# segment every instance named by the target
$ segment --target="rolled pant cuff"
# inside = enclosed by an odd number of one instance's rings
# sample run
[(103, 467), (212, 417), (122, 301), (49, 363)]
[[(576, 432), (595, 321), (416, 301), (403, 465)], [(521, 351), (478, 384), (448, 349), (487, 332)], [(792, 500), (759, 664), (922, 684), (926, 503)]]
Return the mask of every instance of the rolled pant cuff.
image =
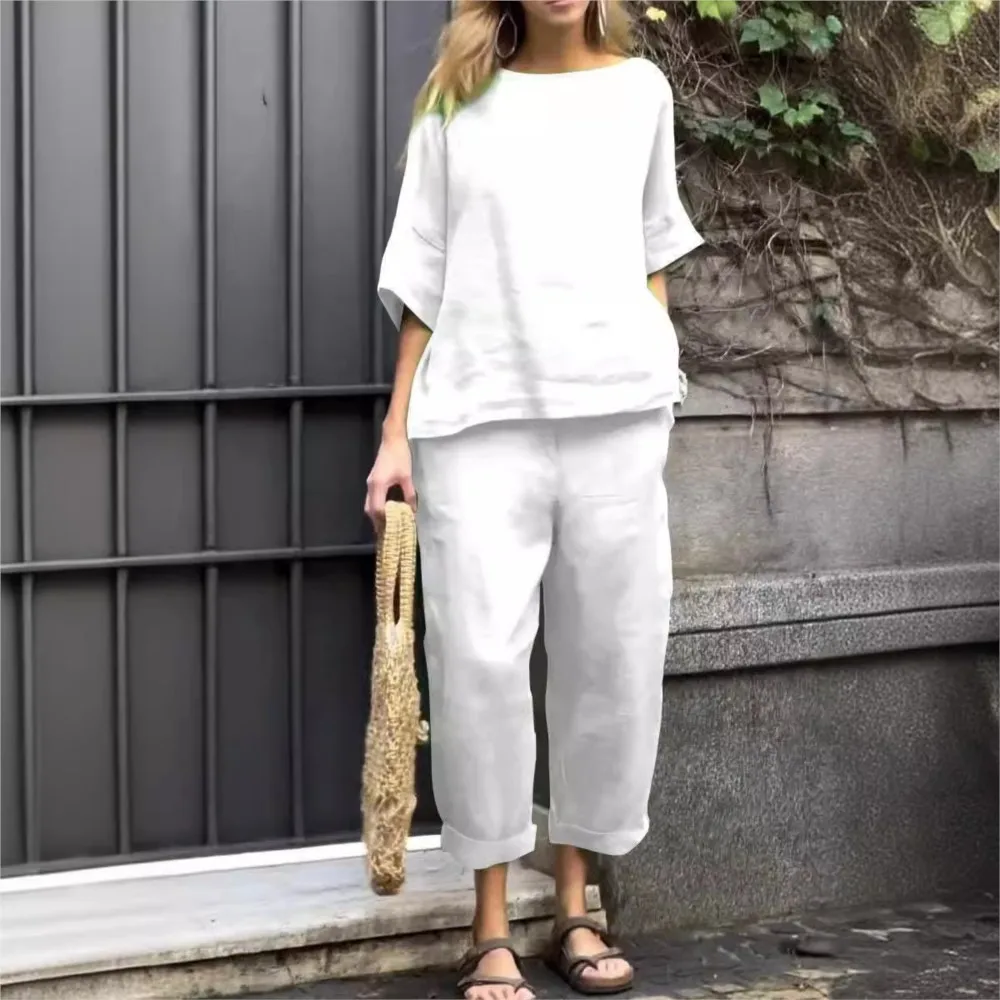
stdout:
[(649, 828), (648, 820), (638, 829), (602, 833), (552, 820), (550, 813), (549, 830), (549, 842), (553, 845), (565, 845), (607, 856), (620, 856), (629, 853), (645, 838)]
[(446, 824), (442, 826), (441, 841), (441, 848), (467, 869), (480, 870), (501, 864), (512, 862), (532, 852), (536, 844), (536, 828), (533, 823), (516, 836), (500, 841), (485, 841), (470, 839)]

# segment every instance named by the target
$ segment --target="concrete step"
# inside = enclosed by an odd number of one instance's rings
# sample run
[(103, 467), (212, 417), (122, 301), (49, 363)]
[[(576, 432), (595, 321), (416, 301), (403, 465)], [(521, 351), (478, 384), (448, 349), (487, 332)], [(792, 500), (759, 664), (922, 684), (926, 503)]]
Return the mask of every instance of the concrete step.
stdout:
[[(0, 886), (0, 986), (5, 1000), (71, 997), (75, 1000), (111, 1000), (219, 996), (282, 989), (327, 979), (426, 969), (454, 963), (467, 946), (473, 908), (472, 875), (436, 849), (409, 854), (407, 886), (397, 897), (378, 897), (368, 888), (363, 859), (355, 857), (219, 871), (127, 878), (96, 884), (47, 885), (43, 876), (26, 889), (18, 889), (13, 879)], [(546, 874), (515, 865), (509, 874), (513, 933), (525, 955), (537, 954), (550, 927), (554, 908), (553, 882)], [(594, 886), (588, 903), (599, 912), (599, 896)]]

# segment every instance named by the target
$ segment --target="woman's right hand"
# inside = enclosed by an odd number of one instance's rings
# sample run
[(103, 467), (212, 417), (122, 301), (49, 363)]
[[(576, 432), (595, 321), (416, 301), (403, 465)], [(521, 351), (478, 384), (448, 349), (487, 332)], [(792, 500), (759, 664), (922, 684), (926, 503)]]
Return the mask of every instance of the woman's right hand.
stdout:
[(412, 467), (409, 443), (405, 434), (383, 437), (375, 462), (367, 480), (367, 491), (364, 508), (366, 516), (370, 519), (378, 532), (384, 524), (386, 501), (390, 489), (397, 485), (402, 491), (404, 501), (415, 510), (417, 498), (412, 478)]

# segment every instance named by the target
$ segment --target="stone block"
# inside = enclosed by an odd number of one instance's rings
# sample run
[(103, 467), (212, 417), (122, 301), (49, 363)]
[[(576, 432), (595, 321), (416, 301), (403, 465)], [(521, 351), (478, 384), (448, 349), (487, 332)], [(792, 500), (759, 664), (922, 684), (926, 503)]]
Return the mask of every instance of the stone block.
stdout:
[(996, 418), (966, 413), (947, 415), (785, 417), (778, 421), (721, 418), (679, 421), (672, 438), (667, 476), (675, 571), (679, 577), (996, 561), (1000, 552), (997, 497), (999, 460)]
[(662, 737), (650, 807), (651, 833), (634, 853), (602, 865), (602, 897), (614, 930), (628, 934), (681, 925), (712, 925), (830, 905), (855, 905), (934, 897), (952, 892), (995, 891), (998, 878), (998, 799), (997, 730), (983, 664), (997, 665), (995, 645), (863, 657), (819, 664), (666, 679)]

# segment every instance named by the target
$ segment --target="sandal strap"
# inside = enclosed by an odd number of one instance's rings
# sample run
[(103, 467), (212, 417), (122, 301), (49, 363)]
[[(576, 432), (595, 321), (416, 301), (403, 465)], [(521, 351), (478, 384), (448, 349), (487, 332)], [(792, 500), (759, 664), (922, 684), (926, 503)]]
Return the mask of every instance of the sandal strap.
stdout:
[(566, 957), (566, 964), (575, 969), (580, 964), (593, 966), (596, 970), (598, 962), (605, 962), (610, 958), (625, 958), (625, 953), (619, 948), (607, 948), (603, 951), (596, 952), (592, 955), (576, 955), (564, 948), (563, 953)]
[(465, 992), (476, 987), (489, 986), (503, 986), (508, 987), (515, 993), (524, 988), (530, 988), (526, 980), (522, 978), (510, 978), (495, 976), (477, 976), (473, 974), (460, 980), (457, 985), (460, 991)]
[(584, 929), (592, 931), (606, 943), (610, 945), (610, 935), (606, 928), (593, 918), (586, 916), (578, 916), (559, 921), (555, 925), (553, 931), (553, 938), (562, 947), (566, 938), (573, 930)]
[(600, 962), (610, 959), (624, 957), (624, 952), (619, 948), (609, 948), (603, 951), (590, 955), (576, 955), (563, 948), (568, 974), (573, 975), (583, 966), (598, 969)]
[[(521, 960), (512, 938), (492, 938), (474, 944), (466, 953), (460, 961), (458, 969), (459, 975), (463, 977), (463, 982), (472, 976), (482, 959), (488, 954), (494, 951), (504, 950), (510, 953), (520, 973), (522, 971)], [(504, 979), (495, 985), (510, 985), (510, 980)], [(489, 985), (486, 983), (479, 983), (479, 985)]]

